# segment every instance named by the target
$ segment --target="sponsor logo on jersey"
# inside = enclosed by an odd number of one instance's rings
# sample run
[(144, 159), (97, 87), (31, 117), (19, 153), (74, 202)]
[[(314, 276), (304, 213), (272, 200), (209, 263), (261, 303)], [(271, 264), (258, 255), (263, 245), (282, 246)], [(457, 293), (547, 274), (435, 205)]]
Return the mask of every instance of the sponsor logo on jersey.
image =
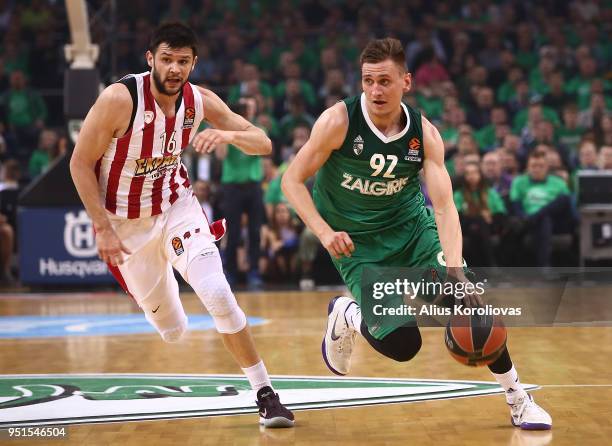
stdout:
[[(137, 421), (247, 414), (257, 415), (254, 394), (245, 377), (236, 375), (171, 375), (127, 374), (67, 375), (0, 375), (0, 427), (59, 425), (127, 421)], [(349, 407), (369, 405), (425, 401), (496, 394), (503, 394), (504, 390), (495, 382), (388, 378), (338, 378), (307, 376), (272, 376), (272, 383), (276, 389), (281, 389), (282, 402), (293, 410)], [(526, 391), (538, 388), (531, 384), (522, 384)]]
[(195, 109), (192, 107), (187, 107), (185, 110), (183, 123), (182, 128), (184, 129), (188, 129), (193, 127), (195, 118)]
[(179, 237), (174, 237), (171, 242), (171, 243), (176, 255), (179, 256), (184, 253), (184, 249), (181, 238)]
[(376, 196), (391, 195), (401, 192), (408, 182), (408, 177), (400, 178), (385, 182), (383, 181), (373, 181), (369, 179), (356, 178), (352, 175), (346, 172), (342, 174), (344, 179), (340, 184), (344, 188), (352, 191), (357, 190), (360, 194)]
[(152, 158), (144, 158), (136, 160), (136, 168), (133, 176), (140, 176), (152, 174), (152, 173), (165, 171), (167, 168), (172, 167), (178, 165), (178, 155), (170, 155), (168, 156)]
[(362, 137), (359, 135), (354, 139), (353, 145), (353, 149), (354, 153), (358, 156), (363, 152), (364, 145), (364, 141)]
[(405, 160), (407, 161), (420, 162), (422, 161), (422, 158), (419, 156), (405, 156), (404, 159)]
[(153, 111), (145, 111), (144, 114), (144, 120), (145, 124), (149, 124), (153, 121), (154, 117), (155, 116)]

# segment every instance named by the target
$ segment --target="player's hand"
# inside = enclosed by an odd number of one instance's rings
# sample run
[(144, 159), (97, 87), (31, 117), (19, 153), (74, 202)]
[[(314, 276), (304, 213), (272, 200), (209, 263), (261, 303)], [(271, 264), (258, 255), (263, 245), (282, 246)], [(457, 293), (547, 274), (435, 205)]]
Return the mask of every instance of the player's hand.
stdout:
[(322, 236), (320, 240), (323, 245), (330, 255), (337, 259), (343, 256), (350, 257), (355, 248), (350, 236), (345, 232), (335, 232), (330, 230)]
[(195, 150), (200, 153), (212, 153), (219, 144), (230, 144), (233, 140), (233, 131), (228, 131), (210, 128), (208, 128), (196, 135), (192, 143)]
[(131, 253), (122, 243), (115, 232), (111, 227), (106, 229), (98, 230), (96, 233), (96, 240), (99, 258), (103, 260), (106, 263), (113, 266), (121, 265), (124, 261), (124, 253), (129, 255)]
[(463, 267), (447, 267), (447, 280), (455, 283), (459, 282), (463, 283), (463, 288), (464, 296), (460, 299), (456, 297), (457, 301), (466, 307), (484, 307), (484, 302), (481, 296), (475, 292), (475, 286), (471, 286), (467, 287), (466, 285), (472, 283), (465, 275)]

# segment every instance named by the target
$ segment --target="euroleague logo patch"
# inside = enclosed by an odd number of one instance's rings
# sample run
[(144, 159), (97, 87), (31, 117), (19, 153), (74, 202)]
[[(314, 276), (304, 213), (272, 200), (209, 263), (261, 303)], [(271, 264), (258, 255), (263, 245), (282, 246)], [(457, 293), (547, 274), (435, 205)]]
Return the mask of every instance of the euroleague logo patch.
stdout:
[(195, 114), (195, 109), (192, 107), (186, 107), (184, 115), (184, 119), (182, 128), (185, 129), (192, 128), (194, 124)]
[(409, 145), (408, 143), (410, 149), (414, 150), (418, 150), (419, 149), (421, 145), (419, 139), (415, 137), (411, 139), (410, 138)]
[(181, 238), (179, 237), (174, 237), (171, 242), (171, 243), (176, 255), (179, 256), (184, 253), (184, 249)]

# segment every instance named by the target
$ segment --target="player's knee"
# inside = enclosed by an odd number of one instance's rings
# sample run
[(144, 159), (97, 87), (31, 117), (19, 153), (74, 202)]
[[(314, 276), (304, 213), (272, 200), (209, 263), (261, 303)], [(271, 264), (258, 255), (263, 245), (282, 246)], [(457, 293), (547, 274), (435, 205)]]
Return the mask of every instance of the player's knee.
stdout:
[(239, 306), (223, 273), (221, 272), (214, 272), (211, 274), (203, 275), (192, 281), (191, 285), (213, 319), (218, 332), (226, 334), (231, 334), (236, 333), (244, 329), (247, 323), (246, 316), (242, 309)]
[(394, 346), (394, 348), (390, 349), (388, 356), (392, 359), (398, 362), (405, 362), (409, 361), (414, 358), (421, 349), (422, 343), (420, 336), (419, 335), (418, 339), (414, 339), (404, 345), (400, 346)]
[(178, 299), (168, 299), (164, 296), (155, 293), (139, 303), (148, 321), (158, 332), (165, 342), (176, 342), (180, 341), (187, 329), (188, 323), (187, 317)]
[(186, 318), (176, 326), (171, 328), (160, 330), (160, 334), (163, 340), (168, 343), (175, 343), (180, 341), (187, 330), (187, 323)]
[[(365, 338), (378, 352), (389, 358), (399, 362), (405, 362), (414, 358), (419, 351), (422, 345), (422, 341), (418, 327), (402, 327), (395, 330), (380, 340), (373, 338), (367, 331), (367, 327), (365, 327)], [(363, 328), (362, 333), (364, 332)]]

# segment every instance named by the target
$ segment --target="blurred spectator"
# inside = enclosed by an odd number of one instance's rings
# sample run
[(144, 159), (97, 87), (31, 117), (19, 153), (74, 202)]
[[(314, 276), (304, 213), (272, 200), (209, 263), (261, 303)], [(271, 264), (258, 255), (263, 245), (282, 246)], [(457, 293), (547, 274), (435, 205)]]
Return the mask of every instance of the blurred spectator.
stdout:
[(459, 212), (464, 244), (464, 255), (470, 265), (488, 267), (496, 265), (491, 238), (495, 231), (494, 226), (500, 226), (499, 218), (507, 213), (506, 208), (501, 196), (491, 187), (487, 186), (481, 174), (479, 165), (475, 163), (468, 163), (465, 167), (462, 186), (454, 191), (454, 201)]
[(23, 29), (34, 34), (40, 30), (48, 27), (52, 19), (51, 11), (50, 9), (43, 0), (31, 0), (30, 4), (21, 11), (21, 22)]
[(265, 255), (262, 259), (262, 263), (259, 269), (267, 276), (272, 276), (278, 280), (289, 281), (297, 279), (297, 254), (299, 243), (299, 237), (288, 206), (284, 203), (279, 203), (274, 206), (271, 219), (269, 225), (262, 226), (261, 245), (262, 251)]
[(15, 281), (11, 271), (14, 243), (15, 238), (13, 229), (7, 220), (6, 216), (0, 213), (0, 286), (5, 286), (13, 284)]
[(509, 198), (509, 193), (512, 181), (512, 177), (510, 174), (503, 172), (500, 151), (496, 150), (487, 153), (482, 157), (481, 168), (483, 178), (487, 181), (490, 186), (494, 188), (497, 193), (505, 200)]
[(442, 117), (442, 122), (439, 128), (440, 133), (444, 142), (445, 148), (447, 151), (452, 148), (455, 147), (458, 141), (459, 133), (459, 127), (467, 122), (465, 112), (458, 104), (457, 100), (454, 98), (447, 98), (445, 102), (444, 111)]
[(599, 153), (599, 160), (600, 168), (604, 170), (612, 170), (612, 146), (601, 146)]
[(490, 124), (486, 125), (478, 130), (474, 132), (474, 136), (482, 151), (488, 151), (502, 143), (505, 134), (501, 135), (499, 134), (501, 126), (504, 126), (504, 133), (509, 132), (507, 112), (503, 106), (498, 105), (491, 107), (490, 114)]
[(210, 184), (206, 181), (201, 180), (197, 180), (193, 185), (193, 190), (195, 195), (198, 200), (207, 219), (207, 221), (212, 222), (214, 221), (213, 206), (212, 207)]
[(325, 73), (325, 79), (323, 84), (319, 90), (318, 95), (321, 101), (324, 101), (330, 95), (338, 96), (342, 98), (353, 96), (353, 91), (347, 83), (342, 70), (337, 68), (332, 68)]
[(514, 179), (520, 172), (519, 160), (515, 152), (511, 150), (505, 149), (499, 150), (502, 167), (502, 171), (510, 176)]
[[(47, 108), (40, 95), (35, 91), (27, 87), (24, 73), (19, 70), (14, 70), (10, 76), (10, 89), (0, 96), (0, 105), (5, 109), (6, 121), (10, 131), (14, 132), (19, 145), (24, 145), (30, 147), (34, 145), (39, 130), (43, 127), (47, 114)], [(28, 154), (22, 148), (18, 148), (17, 154), (21, 159)]]
[(532, 27), (528, 22), (521, 22), (515, 29), (515, 36), (517, 49), (516, 52), (516, 62), (524, 69), (530, 69), (538, 63), (538, 57), (535, 50)]
[(541, 145), (536, 148), (536, 151), (540, 150), (545, 152), (550, 174), (555, 175), (563, 179), (569, 185), (569, 171), (563, 161), (559, 151), (552, 147), (548, 146)]
[(274, 94), (272, 88), (265, 82), (261, 81), (258, 68), (252, 64), (244, 64), (241, 69), (240, 76), (240, 83), (230, 88), (227, 99), (229, 104), (235, 104), (243, 97), (254, 97), (258, 95), (263, 96), (265, 108), (259, 108), (260, 112), (271, 108), (273, 103), (273, 98)]
[(483, 65), (490, 73), (500, 70), (502, 66), (502, 62), (501, 58), (503, 50), (503, 44), (501, 36), (499, 32), (493, 28), (488, 28), (485, 38), (485, 48), (478, 53), (478, 57), (479, 63)]
[(1, 56), (1, 52), (0, 55), (0, 91), (4, 91), (8, 89), (9, 85), (9, 79), (6, 72), (5, 67), (4, 59)]
[(431, 87), (432, 86), (449, 80), (449, 76), (445, 68), (440, 61), (432, 48), (428, 47), (423, 52), (424, 61), (415, 72), (414, 80), (418, 89)]
[(207, 43), (200, 42), (198, 46), (198, 60), (191, 74), (191, 81), (195, 83), (204, 83), (208, 85), (217, 85), (222, 82), (219, 67), (214, 57), (212, 57), (210, 47)]
[(446, 53), (443, 44), (434, 31), (425, 26), (421, 26), (416, 28), (415, 32), (417, 37), (406, 46), (406, 58), (409, 69), (414, 69), (418, 62), (417, 58), (423, 55), (423, 51), (429, 48), (433, 50), (438, 60), (442, 61), (446, 61)]
[(562, 118), (563, 121), (561, 126), (557, 129), (556, 133), (557, 141), (570, 149), (570, 153), (576, 153), (585, 129), (578, 124), (578, 110), (576, 104), (570, 102), (563, 107)]
[(539, 60), (538, 66), (532, 69), (529, 75), (529, 86), (532, 93), (542, 96), (547, 93), (553, 72), (555, 68), (555, 62), (553, 56), (544, 51)]
[(581, 142), (579, 150), (579, 161), (578, 170), (596, 170), (599, 168), (598, 163), (598, 158), (597, 149), (595, 145), (592, 141), (586, 141)]
[(40, 132), (37, 149), (33, 151), (28, 164), (28, 171), (31, 179), (35, 178), (41, 174), (49, 165), (52, 161), (65, 151), (65, 147), (60, 147), (60, 139), (58, 135), (54, 130), (45, 129)]
[(451, 76), (459, 76), (463, 74), (465, 60), (470, 50), (470, 39), (467, 33), (463, 32), (456, 32), (452, 34), (452, 41), (451, 56), (448, 67)]
[[(227, 271), (227, 277), (230, 284), (235, 284), (238, 279), (237, 249), (242, 240), (241, 227), (242, 214), (246, 214), (248, 221), (248, 253), (249, 271), (247, 277), (247, 283), (250, 288), (256, 289), (262, 286), (262, 282), (258, 269), (260, 253), (260, 236), (263, 219), (263, 206), (261, 182), (263, 178), (263, 171), (261, 157), (257, 156), (247, 155), (232, 145), (218, 147), (215, 152), (219, 158), (223, 160), (221, 181), (222, 187), (222, 209), (227, 222), (228, 235), (225, 253), (225, 264)], [(247, 120), (252, 121), (256, 113), (254, 99), (244, 99), (246, 107), (237, 109)]]
[(0, 214), (4, 215), (8, 223), (16, 234), (17, 231), (17, 214), (18, 196), (20, 191), (21, 169), (19, 162), (13, 159), (10, 159), (5, 161), (2, 167), (2, 173), (0, 177)]
[(301, 96), (296, 96), (288, 103), (289, 113), (281, 118), (280, 123), (281, 135), (285, 141), (289, 139), (293, 129), (299, 125), (305, 125), (310, 128), (314, 124), (315, 118), (306, 111), (304, 102)]
[(591, 97), (589, 107), (578, 114), (578, 123), (581, 127), (592, 128), (598, 120), (602, 119), (604, 115), (612, 110), (607, 108), (604, 94), (600, 93), (594, 93)]
[[(290, 111), (290, 105), (292, 100), (301, 97), (306, 105), (311, 108), (316, 106), (316, 94), (313, 86), (308, 81), (301, 79), (301, 69), (298, 63), (292, 62), (283, 67), (283, 73), (285, 80), (279, 83), (275, 89), (275, 96), (280, 106), (280, 110)], [(295, 57), (290, 52), (292, 60)]]
[[(568, 187), (565, 181), (554, 175), (550, 175), (546, 154), (539, 151), (534, 151), (529, 155), (526, 174), (517, 176), (513, 181), (511, 188), (510, 197), (515, 215), (524, 218), (524, 231), (530, 239), (529, 245), (535, 248), (536, 266), (550, 267), (551, 255), (551, 240), (554, 229), (562, 229), (573, 228), (573, 220)], [(524, 253), (523, 259), (529, 258), (527, 253)]]
[(572, 95), (566, 93), (565, 89), (563, 72), (559, 71), (555, 71), (549, 75), (545, 89), (546, 93), (542, 99), (542, 104), (547, 107), (557, 110), (563, 110), (566, 105), (576, 98)]

